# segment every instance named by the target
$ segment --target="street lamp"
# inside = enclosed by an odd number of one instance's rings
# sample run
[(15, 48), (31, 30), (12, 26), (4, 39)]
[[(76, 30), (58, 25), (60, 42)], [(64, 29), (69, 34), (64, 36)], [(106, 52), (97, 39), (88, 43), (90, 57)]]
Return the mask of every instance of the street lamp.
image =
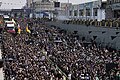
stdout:
[(84, 3), (84, 10), (85, 20), (87, 20), (87, 16), (86, 7), (86, 3)]
[(69, 2), (69, 0), (68, 0), (68, 4)]

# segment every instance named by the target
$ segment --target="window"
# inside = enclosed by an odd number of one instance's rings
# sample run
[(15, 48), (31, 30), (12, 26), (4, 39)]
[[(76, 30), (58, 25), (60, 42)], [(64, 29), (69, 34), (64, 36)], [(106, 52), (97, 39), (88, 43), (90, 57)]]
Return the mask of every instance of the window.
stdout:
[(72, 16), (72, 11), (69, 11), (69, 16)]
[(90, 16), (90, 9), (86, 9), (86, 16)]
[(79, 10), (79, 16), (83, 16), (83, 10)]
[(94, 16), (97, 16), (97, 8), (92, 9), (94, 10), (93, 13)]
[(113, 3), (119, 3), (120, 1), (120, 0), (113, 0)]
[(77, 16), (78, 14), (76, 9), (74, 12), (74, 16)]

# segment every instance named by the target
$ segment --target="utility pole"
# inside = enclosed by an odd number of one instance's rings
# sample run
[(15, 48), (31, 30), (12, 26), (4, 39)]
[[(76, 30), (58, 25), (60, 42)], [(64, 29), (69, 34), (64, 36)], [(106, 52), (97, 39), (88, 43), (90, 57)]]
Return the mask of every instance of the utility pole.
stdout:
[(69, 0), (68, 0), (68, 4), (69, 2)]
[(32, 16), (34, 19), (34, 7), (35, 9), (34, 5), (35, 5), (33, 0), (32, 1)]
[(99, 13), (98, 17), (98, 21), (101, 21), (102, 19), (102, 9), (101, 11), (102, 0), (98, 0), (98, 15)]
[(67, 4), (68, 2), (67, 9), (67, 15), (69, 19), (69, 12), (70, 8), (69, 4), (69, 0), (68, 0)]

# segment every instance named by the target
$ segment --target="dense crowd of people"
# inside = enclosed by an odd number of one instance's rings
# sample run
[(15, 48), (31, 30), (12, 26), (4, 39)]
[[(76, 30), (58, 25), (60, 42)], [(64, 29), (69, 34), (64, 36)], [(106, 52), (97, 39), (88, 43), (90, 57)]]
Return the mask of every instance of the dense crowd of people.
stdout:
[(4, 68), (5, 76), (5, 80), (55, 80), (62, 80), (62, 76), (60, 72), (54, 67), (52, 63), (51, 64), (43, 53), (43, 46), (45, 41), (43, 40), (45, 32), (43, 31), (42, 33), (42, 29), (44, 29), (44, 26), (40, 25), (35, 27), (36, 28), (35, 30), (39, 31), (40, 35), (31, 34), (24, 32), (20, 34), (17, 35), (4, 32), (3, 35), (3, 59), (5, 59)]
[[(63, 76), (59, 70), (55, 67), (57, 65), (62, 71), (62, 72), (66, 74), (68, 79), (71, 80), (120, 80), (120, 54), (115, 51), (110, 52), (105, 48), (99, 48), (93, 43), (86, 44), (86, 43), (79, 39), (79, 37), (76, 32), (74, 33), (69, 33), (66, 31), (56, 27), (51, 27), (41, 23), (39, 20), (34, 20), (32, 19), (24, 22), (18, 21), (22, 25), (27, 23), (31, 32), (32, 33), (28, 33), (24, 31), (20, 34), (15, 35), (8, 33), (4, 32), (3, 35), (3, 59), (5, 59), (6, 60), (4, 64), (5, 79), (8, 80), (65, 80)], [(53, 64), (48, 60), (50, 59), (54, 64)], [(22, 26), (21, 25), (22, 29), (26, 29)]]

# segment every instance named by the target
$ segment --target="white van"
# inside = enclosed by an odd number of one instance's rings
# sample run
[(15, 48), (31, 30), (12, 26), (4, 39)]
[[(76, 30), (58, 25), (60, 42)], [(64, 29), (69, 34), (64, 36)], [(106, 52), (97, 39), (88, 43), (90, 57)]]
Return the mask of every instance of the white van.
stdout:
[(3, 19), (6, 24), (7, 21), (11, 21), (10, 17), (7, 15), (3, 15)]
[(6, 21), (6, 26), (5, 27), (7, 31), (7, 32), (11, 33), (15, 33), (15, 26), (14, 22), (10, 21)]

